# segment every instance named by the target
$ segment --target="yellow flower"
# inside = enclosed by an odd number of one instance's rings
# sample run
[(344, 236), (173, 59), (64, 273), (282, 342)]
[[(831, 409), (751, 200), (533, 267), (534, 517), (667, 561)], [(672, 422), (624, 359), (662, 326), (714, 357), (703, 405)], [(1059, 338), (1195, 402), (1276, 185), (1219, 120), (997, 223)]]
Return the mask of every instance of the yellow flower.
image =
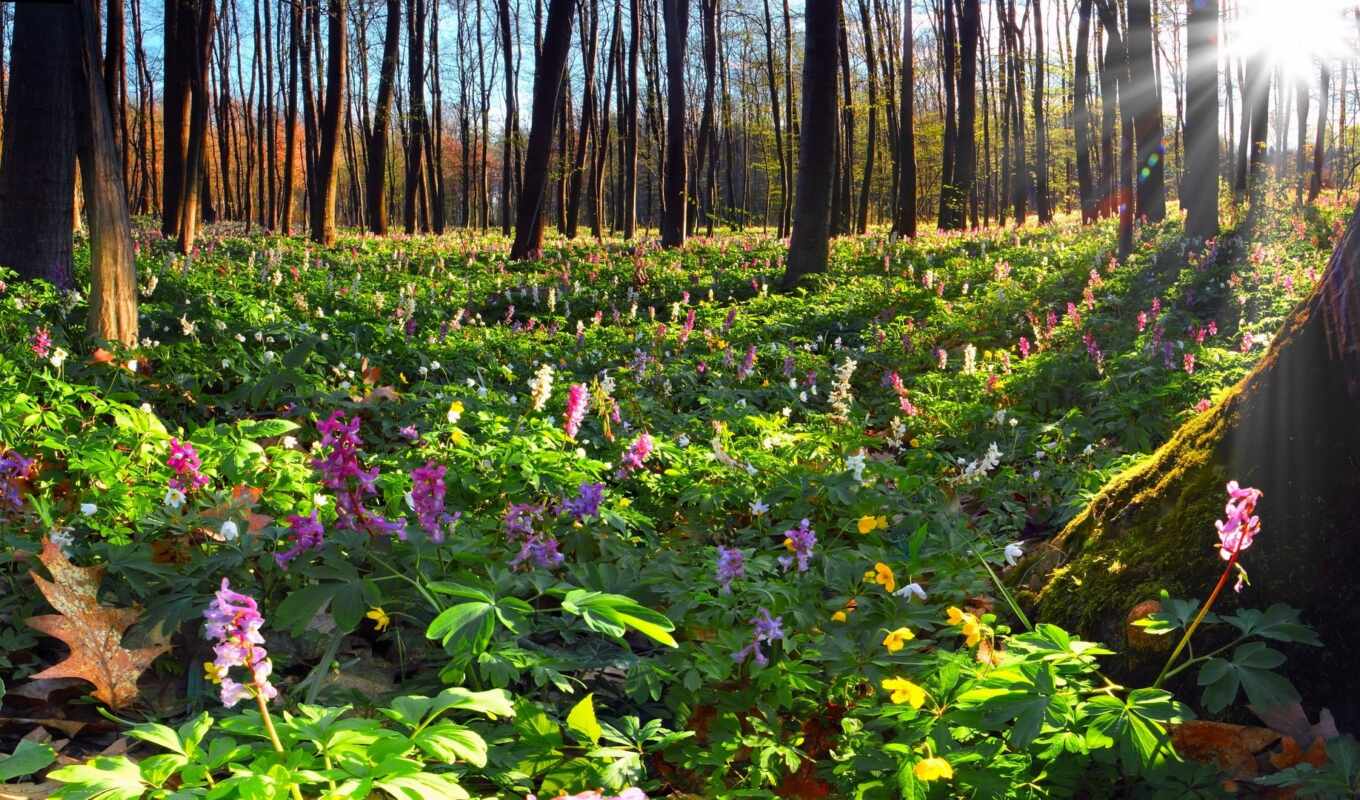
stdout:
[(631, 506), (631, 499), (627, 497), (623, 497), (618, 500), (617, 504), (620, 509), (625, 509)]
[(457, 424), (464, 410), (464, 406), (462, 402), (458, 400), (454, 400), (450, 405), (447, 412), (446, 417), (450, 424)]
[(963, 612), (956, 607), (950, 607), (947, 611), (950, 625), (960, 625), (962, 634), (966, 637), (965, 642), (966, 646), (972, 647), (981, 641), (981, 625), (976, 616), (970, 613)]
[(888, 633), (884, 639), (883, 643), (890, 653), (895, 653), (902, 649), (906, 642), (915, 638), (914, 634), (908, 627), (901, 627)]
[(846, 611), (842, 610), (832, 613), (831, 619), (836, 622), (846, 622), (848, 618)]
[(220, 684), (225, 671), (219, 669), (215, 662), (204, 662), (203, 666), (205, 679), (211, 683), (216, 684)]
[(919, 780), (928, 782), (943, 778), (948, 780), (953, 778), (952, 766), (944, 759), (937, 757), (929, 757), (916, 763), (913, 769), (913, 773)]
[(791, 538), (786, 537), (783, 542), (783, 545), (788, 551), (793, 552), (795, 551), (795, 544)]
[(883, 562), (877, 562), (872, 570), (867, 571), (864, 575), (864, 580), (881, 585), (890, 593), (896, 590), (895, 576), (891, 568)]
[(923, 704), (926, 696), (924, 688), (904, 678), (894, 677), (882, 680), (882, 688), (891, 692), (891, 701), (896, 704), (908, 703), (914, 708), (920, 708)]
[(858, 530), (860, 534), (867, 534), (880, 529), (886, 529), (888, 525), (886, 516), (879, 516), (865, 515), (858, 520)]
[(377, 631), (382, 632), (389, 626), (391, 622), (390, 618), (382, 608), (378, 607), (374, 607), (364, 615), (365, 617), (374, 621)]

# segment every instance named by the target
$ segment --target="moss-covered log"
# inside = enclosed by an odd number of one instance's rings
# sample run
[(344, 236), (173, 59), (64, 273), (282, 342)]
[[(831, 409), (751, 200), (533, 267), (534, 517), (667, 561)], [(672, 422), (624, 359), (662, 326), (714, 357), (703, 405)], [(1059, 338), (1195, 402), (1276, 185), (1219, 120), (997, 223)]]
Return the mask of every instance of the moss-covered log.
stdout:
[[(1261, 489), (1262, 533), (1243, 557), (1252, 585), (1239, 596), (1225, 596), (1216, 610), (1229, 611), (1237, 604), (1262, 608), (1279, 601), (1298, 607), (1323, 638), (1326, 649), (1291, 653), (1287, 669), (1308, 704), (1329, 706), (1345, 726), (1360, 722), (1360, 545), (1360, 287), (1360, 211), (1357, 207), (1313, 295), (1290, 314), (1259, 364), (1214, 407), (1188, 421), (1153, 456), (1115, 478), (1055, 539), (1047, 557), (1036, 556), (1025, 594), (1040, 616), (1115, 645), (1126, 646), (1125, 620), (1131, 608), (1165, 588), (1177, 597), (1203, 597), (1224, 566), (1217, 556), (1214, 521), (1223, 516), (1228, 479)], [(1138, 671), (1136, 656), (1124, 665)], [(1038, 570), (1041, 560), (1057, 568)]]

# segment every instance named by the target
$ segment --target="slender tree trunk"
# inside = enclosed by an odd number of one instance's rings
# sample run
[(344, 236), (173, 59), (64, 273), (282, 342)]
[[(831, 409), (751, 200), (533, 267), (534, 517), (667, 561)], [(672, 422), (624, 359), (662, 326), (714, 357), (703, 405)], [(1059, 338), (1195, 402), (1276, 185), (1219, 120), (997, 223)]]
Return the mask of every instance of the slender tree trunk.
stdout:
[(1307, 122), (1310, 104), (1310, 94), (1308, 86), (1303, 79), (1299, 79), (1296, 84), (1297, 138), (1296, 142), (1295, 181), (1296, 185), (1295, 198), (1295, 208), (1302, 206), (1307, 157), (1306, 153), (1307, 135)]
[(400, 0), (386, 0), (387, 13), (383, 53), (369, 148), (366, 178), (366, 208), (368, 215), (368, 229), (376, 235), (386, 235), (388, 227), (388, 212), (386, 200), (386, 177), (389, 135), (388, 128), (395, 82), (401, 27)]
[(1187, 108), (1185, 138), (1186, 159), (1184, 180), (1182, 186), (1187, 214), (1185, 228), (1188, 236), (1204, 239), (1216, 235), (1218, 227), (1219, 138), (1218, 133), (1218, 0), (1187, 0), (1188, 14), (1187, 37)]
[(901, 95), (900, 107), (899, 140), (897, 144), (899, 171), (897, 207), (893, 230), (899, 236), (914, 238), (917, 232), (916, 181), (916, 163), (914, 141), (914, 37), (912, 21), (912, 0), (903, 0), (904, 28), (902, 40)]
[(1105, 219), (1117, 212), (1117, 164), (1115, 158), (1117, 83), (1119, 57), (1114, 46), (1115, 37), (1105, 28), (1105, 47), (1102, 56), (1100, 78), (1101, 108), (1100, 160), (1101, 164), (1101, 177), (1098, 195), (1100, 199), (1100, 216)]
[(184, 255), (193, 252), (201, 210), (205, 212), (211, 210), (211, 199), (206, 197), (206, 146), (209, 108), (208, 83), (215, 15), (213, 2), (187, 3), (180, 8), (178, 24), (183, 47), (181, 67), (187, 68), (190, 87), (190, 110), (188, 134), (184, 149), (183, 182), (180, 191), (179, 217), (176, 234), (178, 251)]
[[(1326, 150), (1326, 140), (1327, 118), (1329, 106), (1330, 70), (1326, 62), (1322, 61), (1319, 68), (1319, 83), (1320, 89), (1319, 116), (1314, 146), (1312, 171), (1308, 194), (1308, 202), (1313, 203), (1321, 192), (1324, 155)], [(1340, 102), (1344, 110), (1344, 91)], [(1342, 129), (1344, 134), (1344, 123)]]
[[(426, 13), (426, 0), (409, 0), (407, 61), (408, 69), (408, 134), (406, 144), (406, 165), (404, 207), (404, 226), (408, 235), (427, 228), (419, 217), (418, 198), (424, 182), (422, 159), (424, 154), (425, 97), (424, 72)], [(507, 92), (507, 114), (513, 114), (513, 102)], [(511, 135), (507, 122), (507, 137)]]
[[(1074, 107), (1073, 112), (1074, 137), (1078, 190), (1083, 224), (1093, 224), (1097, 219), (1098, 199), (1095, 194), (1090, 155), (1090, 128), (1088, 46), (1090, 35), (1091, 0), (1079, 0), (1078, 13), (1079, 17), (1075, 59)], [(1188, 0), (1193, 7), (1196, 0)], [(1216, 58), (1212, 68), (1217, 69)]]
[(683, 246), (687, 231), (686, 223), (688, 182), (686, 149), (685, 80), (685, 55), (688, 32), (688, 18), (689, 0), (661, 0), (666, 39), (667, 104), (666, 139), (667, 154), (664, 181), (664, 204), (665, 214), (661, 228), (661, 246), (670, 248)]
[[(769, 7), (769, 0), (763, 0), (764, 16), (764, 34), (766, 49), (766, 70), (769, 87), (772, 119), (780, 179), (781, 203), (787, 206), (791, 201), (791, 182), (789, 173), (791, 166), (788, 162), (786, 150), (784, 146), (784, 135), (781, 125), (781, 115), (778, 85), (776, 81), (772, 29), (772, 20)], [(786, 215), (781, 211), (778, 234), (781, 239), (789, 233), (785, 224)]]
[[(588, 0), (580, 6), (581, 23), (580, 34), (582, 46), (583, 80), (583, 93), (581, 105), (581, 123), (579, 136), (575, 145), (570, 173), (564, 232), (567, 238), (572, 239), (577, 235), (582, 192), (588, 177), (585, 170), (589, 142), (591, 137), (596, 114), (595, 77), (596, 45), (598, 33), (598, 0)], [(591, 157), (592, 173), (595, 160)]]
[(976, 168), (976, 105), (977, 55), (980, 32), (981, 13), (979, 0), (961, 0), (957, 9), (960, 52), (957, 98), (958, 109), (953, 184), (956, 191), (950, 224), (955, 229), (963, 229), (967, 224), (965, 203), (975, 194)]
[(798, 183), (788, 257), (781, 286), (790, 290), (804, 275), (826, 271), (829, 252), (830, 222), (830, 197), (832, 190), (832, 163), (826, 156), (834, 148), (837, 101), (837, 56), (841, 15), (838, 0), (807, 0), (804, 51), (801, 143), (799, 148)]
[(339, 131), (341, 110), (346, 104), (347, 13), (346, 0), (329, 0), (328, 25), (326, 97), (320, 125), (320, 150), (318, 154), (316, 175), (318, 184), (311, 216), (311, 236), (314, 241), (325, 246), (334, 245), (336, 238), (336, 159), (339, 147)]
[(877, 67), (874, 50), (874, 39), (871, 14), (867, 0), (859, 0), (858, 5), (864, 33), (867, 85), (868, 116), (865, 164), (854, 228), (855, 233), (863, 234), (867, 231), (870, 196), (872, 184), (878, 125)]
[(624, 185), (622, 201), (622, 214), (623, 236), (626, 241), (636, 237), (637, 223), (637, 193), (639, 126), (639, 106), (638, 73), (642, 32), (641, 0), (629, 0), (630, 10), (630, 40), (628, 56), (628, 83), (626, 117), (626, 138), (624, 150)]
[(1045, 112), (1045, 100), (1046, 88), (1045, 67), (1046, 55), (1041, 18), (1042, 0), (1032, 0), (1031, 9), (1034, 25), (1034, 68), (1033, 107), (1035, 147), (1035, 192), (1037, 217), (1041, 224), (1051, 223), (1053, 217), (1049, 192), (1047, 128)]
[(714, 134), (714, 108), (717, 66), (717, 34), (718, 0), (700, 0), (702, 39), (702, 58), (704, 73), (703, 98), (695, 156), (694, 182), (696, 189), (691, 194), (688, 220), (691, 231), (697, 230), (701, 215), (711, 223), (711, 199), (713, 192), (712, 179), (704, 186), (705, 169), (716, 161), (716, 138)]
[(535, 70), (532, 116), (529, 138), (525, 152), (524, 185), (519, 197), (514, 240), (510, 254), (511, 260), (522, 260), (541, 257), (542, 243), (546, 213), (545, 198), (554, 122), (557, 115), (558, 99), (570, 45), (574, 0), (549, 0), (547, 24), (539, 60)]
[(1248, 168), (1248, 194), (1251, 205), (1250, 216), (1253, 221), (1263, 212), (1268, 144), (1270, 73), (1266, 54), (1255, 54), (1247, 63), (1247, 92), (1250, 98), (1250, 134)]
[(962, 227), (964, 197), (962, 188), (955, 181), (955, 166), (958, 143), (958, 130), (956, 104), (956, 88), (958, 80), (956, 71), (958, 42), (956, 13), (953, 0), (944, 0), (941, 13), (942, 29), (940, 48), (942, 62), (941, 79), (943, 86), (943, 133), (940, 182), (941, 188), (937, 224), (941, 229), (950, 230)]
[(296, 159), (296, 135), (298, 111), (297, 103), (298, 85), (298, 65), (300, 54), (300, 34), (302, 22), (302, 11), (301, 0), (291, 0), (290, 7), (288, 85), (285, 103), (285, 149), (282, 192), (279, 215), (282, 232), (287, 235), (291, 230), (295, 189)]

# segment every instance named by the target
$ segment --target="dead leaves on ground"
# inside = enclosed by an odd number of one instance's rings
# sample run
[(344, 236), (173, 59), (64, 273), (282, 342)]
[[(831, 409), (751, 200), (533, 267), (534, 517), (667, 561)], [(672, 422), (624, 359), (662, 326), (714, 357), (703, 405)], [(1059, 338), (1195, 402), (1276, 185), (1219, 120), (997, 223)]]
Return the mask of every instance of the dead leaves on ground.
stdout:
[(40, 559), (52, 577), (50, 581), (31, 571), (30, 576), (58, 614), (34, 616), (26, 621), (29, 626), (66, 643), (71, 651), (65, 660), (34, 675), (35, 679), (70, 677), (87, 681), (95, 686), (94, 697), (114, 709), (124, 708), (135, 701), (138, 695), (137, 680), (154, 659), (170, 649), (168, 642), (157, 642), (145, 648), (129, 649), (122, 647), (122, 638), (127, 629), (139, 619), (141, 609), (100, 606), (97, 595), (104, 571), (103, 566), (81, 567), (73, 565), (57, 545), (44, 538)]

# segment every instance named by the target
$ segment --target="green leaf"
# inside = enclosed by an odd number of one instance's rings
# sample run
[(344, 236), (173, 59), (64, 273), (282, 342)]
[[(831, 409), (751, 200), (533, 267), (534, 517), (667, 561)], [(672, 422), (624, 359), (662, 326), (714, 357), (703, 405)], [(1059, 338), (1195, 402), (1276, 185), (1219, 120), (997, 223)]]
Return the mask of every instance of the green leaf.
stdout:
[(443, 721), (422, 730), (411, 739), (423, 751), (449, 765), (459, 761), (469, 763), (479, 768), (486, 766), (488, 748), (486, 743), (477, 733), (466, 727), (447, 721)]
[(92, 800), (136, 800), (143, 795), (147, 787), (137, 765), (124, 756), (114, 757), (100, 756), (86, 763), (68, 766), (48, 773), (48, 778), (67, 784), (55, 794), (54, 798), (83, 798)]
[(289, 420), (279, 419), (271, 419), (269, 420), (247, 420), (239, 422), (237, 427), (242, 435), (251, 439), (257, 439), (278, 437), (301, 428), (298, 424)]
[(436, 696), (432, 705), (433, 715), (452, 709), (474, 711), (495, 718), (499, 717), (512, 718), (515, 714), (512, 697), (508, 692), (502, 689), (494, 689), (476, 692), (460, 687), (449, 687)]
[(593, 693), (588, 694), (571, 709), (566, 720), (567, 729), (582, 736), (593, 744), (598, 744), (602, 733), (602, 728), (597, 720), (593, 704)]
[[(418, 773), (377, 780), (374, 786), (399, 800), (466, 800), (470, 795), (451, 776), (426, 772)], [(365, 796), (367, 792), (347, 795), (356, 797)]]
[(136, 725), (128, 731), (128, 735), (137, 739), (155, 744), (176, 754), (187, 755), (177, 733), (172, 729), (162, 724), (151, 722)]
[(440, 640), (444, 646), (453, 643), (455, 653), (469, 657), (474, 656), (486, 649), (495, 628), (495, 618), (491, 613), (494, 607), (492, 603), (483, 601), (473, 601), (454, 606), (440, 613), (430, 624), (426, 632), (427, 638)]
[(630, 627), (658, 642), (673, 647), (679, 646), (669, 632), (674, 630), (674, 625), (665, 615), (641, 605), (627, 596), (595, 592), (583, 589), (575, 589), (567, 593), (562, 602), (563, 610), (580, 616), (590, 629), (618, 638)]
[(55, 749), (44, 743), (39, 743), (26, 739), (21, 739), (13, 753), (0, 761), (0, 784), (21, 776), (38, 772), (54, 762), (56, 757)]
[(292, 592), (280, 603), (273, 616), (274, 623), (281, 628), (289, 629), (294, 635), (301, 635), (307, 626), (326, 605), (331, 601), (340, 585), (332, 583), (308, 586)]
[(1244, 609), (1233, 615), (1224, 617), (1223, 620), (1237, 628), (1245, 636), (1257, 636), (1278, 641), (1290, 642), (1318, 646), (1322, 644), (1313, 629), (1299, 620), (1300, 612), (1288, 605), (1276, 603), (1263, 612), (1255, 609)]

